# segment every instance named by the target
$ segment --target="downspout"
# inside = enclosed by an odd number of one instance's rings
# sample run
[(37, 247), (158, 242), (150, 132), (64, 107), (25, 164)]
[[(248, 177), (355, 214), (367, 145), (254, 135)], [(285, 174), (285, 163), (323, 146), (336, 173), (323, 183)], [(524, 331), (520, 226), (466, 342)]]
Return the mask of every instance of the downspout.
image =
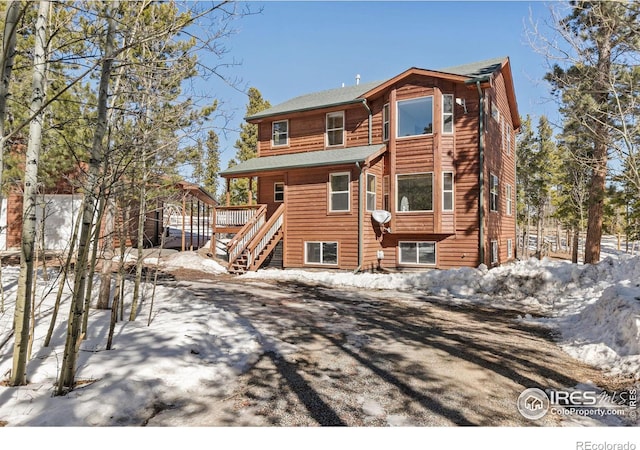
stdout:
[[(364, 229), (364, 220), (363, 197), (364, 199), (363, 191), (364, 185), (365, 187), (364, 178), (365, 172), (358, 162), (356, 162), (356, 166), (359, 170), (358, 185), (359, 198), (358, 199), (358, 267), (354, 270), (354, 274), (360, 271), (363, 265), (364, 249), (363, 233)], [(362, 99), (362, 103), (368, 114), (368, 145), (372, 145), (372, 112), (367, 103), (367, 99)]]
[(476, 85), (479, 96), (479, 114), (478, 137), (479, 165), (479, 172), (478, 176), (479, 184), (479, 194), (478, 205), (479, 211), (478, 215), (479, 225), (479, 254), (480, 264), (484, 264), (485, 260), (485, 247), (484, 243), (485, 239), (484, 234), (484, 180), (484, 92), (481, 87), (481, 81), (476, 79)]

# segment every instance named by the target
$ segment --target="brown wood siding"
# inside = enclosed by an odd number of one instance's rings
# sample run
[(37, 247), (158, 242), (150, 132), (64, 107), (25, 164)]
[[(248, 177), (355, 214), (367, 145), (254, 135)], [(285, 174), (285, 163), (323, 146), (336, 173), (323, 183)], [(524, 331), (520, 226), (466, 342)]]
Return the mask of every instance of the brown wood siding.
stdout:
[[(262, 204), (267, 205), (267, 218), (271, 217), (271, 216), (280, 205), (283, 202), (276, 202), (274, 199), (274, 184), (278, 182), (285, 183), (285, 177), (283, 173), (278, 175), (274, 175), (262, 176), (258, 178), (258, 185), (257, 200), (258, 204)], [(285, 196), (287, 189), (285, 184)]]
[[(366, 206), (366, 197), (363, 203), (364, 210), (363, 233), (363, 270), (374, 270), (377, 266), (377, 251), (381, 249), (381, 241), (383, 237), (380, 225), (372, 219), (372, 211), (367, 211)], [(372, 174), (376, 176), (376, 210), (382, 209), (383, 201), (383, 188), (384, 158), (379, 156), (376, 161), (372, 162), (371, 167), (367, 170), (366, 174)], [(366, 187), (363, 191), (366, 195)]]
[[(284, 267), (315, 267), (304, 264), (304, 241), (338, 242), (338, 266), (315, 266), (326, 268), (353, 269), (357, 267), (358, 242), (357, 236), (358, 172), (353, 165), (330, 168), (314, 168), (292, 171), (287, 174), (286, 216), (284, 263)], [(350, 189), (350, 213), (329, 213), (328, 192), (329, 173), (350, 172), (351, 176)]]
[[(493, 87), (486, 91), (492, 103), (492, 107), (497, 107), (500, 117), (499, 122), (494, 119), (490, 113), (487, 119), (487, 129), (485, 159), (486, 193), (485, 197), (488, 211), (490, 197), (490, 174), (497, 175), (499, 180), (498, 212), (489, 211), (486, 218), (486, 250), (487, 258), (486, 263), (490, 265), (490, 243), (494, 240), (498, 241), (499, 256), (498, 265), (516, 257), (514, 252), (511, 258), (507, 258), (507, 240), (511, 239), (515, 250), (516, 236), (515, 188), (515, 159), (514, 134), (503, 75), (499, 73), (494, 79)], [(512, 211), (511, 215), (506, 214), (506, 185), (511, 185)], [(508, 123), (511, 131), (508, 137), (511, 141), (511, 148), (508, 155), (506, 139), (503, 139), (503, 123)]]

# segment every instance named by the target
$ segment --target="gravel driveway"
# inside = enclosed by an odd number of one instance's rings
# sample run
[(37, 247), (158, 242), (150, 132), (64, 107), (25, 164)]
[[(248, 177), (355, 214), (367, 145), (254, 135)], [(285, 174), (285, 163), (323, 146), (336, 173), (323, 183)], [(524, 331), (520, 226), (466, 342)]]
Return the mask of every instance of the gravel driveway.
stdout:
[(615, 380), (604, 378), (601, 372), (573, 360), (556, 346), (548, 330), (516, 320), (521, 311), (500, 310), (474, 305), (455, 306), (416, 292), (339, 289), (285, 282), (267, 282), (220, 276), (206, 282), (182, 273), (178, 285), (191, 290), (199, 298), (236, 313), (259, 338), (264, 351), (259, 360), (223, 394), (195, 400), (193, 404), (181, 404), (162, 411), (149, 421), (150, 425), (238, 426), (439, 426), (462, 425), (495, 426), (551, 426), (560, 424), (557, 417), (549, 415), (535, 422), (523, 418), (516, 409), (516, 400), (525, 387), (566, 388), (588, 381), (615, 390)]

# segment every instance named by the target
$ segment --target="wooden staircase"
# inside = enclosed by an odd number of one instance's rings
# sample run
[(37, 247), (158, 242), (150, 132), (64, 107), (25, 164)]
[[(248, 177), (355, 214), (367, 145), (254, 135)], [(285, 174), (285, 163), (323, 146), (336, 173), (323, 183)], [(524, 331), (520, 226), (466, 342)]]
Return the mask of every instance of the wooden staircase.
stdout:
[(229, 263), (228, 268), (229, 272), (233, 274), (240, 274), (250, 271), (254, 271), (258, 269), (282, 239), (284, 233), (283, 230), (285, 206), (283, 203), (267, 221), (266, 218), (266, 206), (261, 206), (250, 220), (241, 229), (228, 244)]

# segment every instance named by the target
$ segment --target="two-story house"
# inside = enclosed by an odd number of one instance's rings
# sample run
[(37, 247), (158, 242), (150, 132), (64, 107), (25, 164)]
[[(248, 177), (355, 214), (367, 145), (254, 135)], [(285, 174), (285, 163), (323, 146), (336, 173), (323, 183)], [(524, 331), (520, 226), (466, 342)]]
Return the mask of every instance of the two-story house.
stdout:
[(450, 268), (483, 264), (494, 266), (514, 258), (515, 240), (515, 132), (520, 125), (509, 58), (505, 57), (437, 70), (411, 68), (388, 80), (353, 85), (300, 96), (246, 118), (258, 127), (258, 157), (222, 172), (228, 183), (232, 178), (248, 178), (250, 193), (257, 195), (257, 205), (216, 208), (215, 233), (236, 233), (229, 245), (230, 270), (235, 273), (259, 268), (275, 248), (280, 247), (283, 268), (325, 268), (364, 270), (380, 266), (393, 269)]

